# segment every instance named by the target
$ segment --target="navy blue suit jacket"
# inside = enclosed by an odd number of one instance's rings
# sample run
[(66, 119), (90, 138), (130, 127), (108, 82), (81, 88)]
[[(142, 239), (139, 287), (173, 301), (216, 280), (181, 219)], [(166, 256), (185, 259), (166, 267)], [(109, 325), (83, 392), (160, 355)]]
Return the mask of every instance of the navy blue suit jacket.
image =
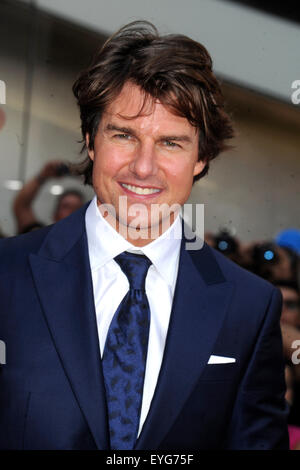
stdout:
[[(150, 410), (135, 448), (142, 449), (186, 450), (191, 449), (288, 449), (286, 419), (287, 409), (284, 397), (285, 387), (283, 370), (282, 347), (279, 323), (281, 300), (279, 291), (266, 282), (242, 269), (205, 244), (201, 250), (186, 251), (184, 238), (181, 249), (178, 277), (162, 366)], [(69, 217), (52, 226), (21, 236), (2, 240), (0, 244), (0, 339), (6, 343), (6, 364), (0, 367), (0, 449), (109, 449), (109, 440), (105, 394), (100, 355), (84, 218), (86, 206)], [(235, 358), (237, 362), (225, 364), (207, 364), (211, 354)]]

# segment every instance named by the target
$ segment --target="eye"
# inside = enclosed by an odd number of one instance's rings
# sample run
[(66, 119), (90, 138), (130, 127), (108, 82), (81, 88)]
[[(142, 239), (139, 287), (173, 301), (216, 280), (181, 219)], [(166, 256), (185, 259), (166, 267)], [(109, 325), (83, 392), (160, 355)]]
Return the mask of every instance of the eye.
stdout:
[(131, 136), (128, 134), (118, 134), (114, 135), (114, 138), (116, 138), (124, 140), (128, 140)]
[(175, 142), (166, 140), (167, 141), (164, 141), (165, 146), (171, 148), (181, 148), (179, 147), (181, 146), (176, 143)]

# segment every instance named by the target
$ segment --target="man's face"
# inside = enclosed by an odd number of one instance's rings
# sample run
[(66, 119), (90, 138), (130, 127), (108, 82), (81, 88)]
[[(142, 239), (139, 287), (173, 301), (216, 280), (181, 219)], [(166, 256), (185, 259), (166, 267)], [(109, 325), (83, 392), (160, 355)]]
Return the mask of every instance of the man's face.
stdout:
[[(144, 95), (138, 86), (128, 83), (123, 88), (120, 94), (106, 110), (100, 122), (94, 145), (94, 150), (89, 150), (89, 155), (93, 162), (93, 184), (98, 200), (99, 208), (104, 203), (114, 206), (118, 223), (118, 231), (123, 226), (134, 225), (137, 213), (132, 210), (136, 204), (143, 204), (143, 211), (139, 213), (139, 221), (137, 225), (141, 230), (146, 230), (158, 221), (151, 219), (151, 206), (156, 205), (166, 204), (170, 207), (175, 203), (184, 204), (189, 197), (193, 182), (193, 177), (201, 172), (206, 163), (197, 161), (198, 157), (198, 132), (185, 118), (177, 116), (159, 102), (148, 101), (142, 115), (135, 117), (139, 112), (144, 99)], [(119, 196), (127, 196), (127, 207), (119, 207)], [(159, 226), (166, 215), (166, 210), (159, 217)]]

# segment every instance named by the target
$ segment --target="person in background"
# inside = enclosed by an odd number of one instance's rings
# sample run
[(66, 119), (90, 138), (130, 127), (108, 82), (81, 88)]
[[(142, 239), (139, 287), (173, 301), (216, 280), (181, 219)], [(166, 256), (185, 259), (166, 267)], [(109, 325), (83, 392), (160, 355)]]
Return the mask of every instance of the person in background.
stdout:
[[(50, 178), (57, 178), (65, 176), (69, 174), (69, 168), (62, 161), (51, 161), (46, 164), (39, 173), (34, 178), (27, 182), (17, 195), (13, 204), (13, 210), (17, 224), (17, 231), (19, 235), (45, 226), (43, 222), (39, 221), (33, 210), (33, 203), (41, 188)], [(71, 214), (82, 206), (84, 202), (84, 197), (82, 193), (75, 189), (68, 189), (59, 196), (52, 216), (53, 222), (57, 222)]]
[(292, 371), (293, 378), (291, 387), (293, 394), (293, 399), (291, 402), (291, 408), (289, 416), (289, 424), (300, 426), (300, 364), (294, 363), (294, 354), (296, 354), (296, 358), (298, 361), (298, 356), (295, 346), (300, 340), (300, 293), (297, 284), (281, 280), (274, 284), (280, 289), (283, 299), (282, 311), (280, 320), (284, 354), (286, 359), (292, 366)]
[[(299, 291), (296, 284), (282, 280), (280, 281), (274, 282), (274, 285), (280, 289), (283, 298), (282, 311), (280, 321), (282, 334), (284, 354), (285, 358), (290, 361), (292, 360), (292, 356), (295, 350), (292, 346), (294, 342), (300, 340), (300, 298)], [(296, 366), (295, 372), (297, 381), (300, 381), (300, 367)]]
[(205, 242), (220, 252), (225, 256), (241, 266), (240, 244), (239, 240), (235, 237), (227, 230), (225, 229), (220, 229), (218, 233), (214, 235), (210, 232), (205, 232)]
[(300, 302), (299, 291), (296, 284), (292, 282), (284, 281), (278, 281), (274, 284), (280, 289), (283, 297), (283, 304), (281, 318), (281, 323), (286, 323), (300, 330)]
[(278, 233), (275, 239), (275, 241), (278, 245), (282, 247), (286, 247), (291, 249), (300, 255), (300, 230), (291, 228), (290, 229), (286, 229)]
[(271, 241), (258, 241), (240, 245), (240, 265), (246, 269), (265, 279), (274, 284), (277, 284), (279, 280), (281, 281), (297, 283), (298, 276), (297, 275), (299, 260), (297, 254), (287, 247), (282, 247)]
[[(294, 388), (295, 376), (293, 364), (287, 363), (285, 367), (286, 392), (285, 397), (292, 409), (294, 400)], [(290, 450), (300, 450), (300, 427), (293, 424), (289, 424), (288, 427), (289, 436), (290, 444)]]

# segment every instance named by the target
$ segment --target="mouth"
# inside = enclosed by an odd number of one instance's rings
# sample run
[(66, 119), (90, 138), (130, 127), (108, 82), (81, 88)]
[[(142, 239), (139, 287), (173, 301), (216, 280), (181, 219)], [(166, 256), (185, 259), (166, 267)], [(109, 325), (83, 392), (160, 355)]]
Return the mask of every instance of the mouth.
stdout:
[(157, 195), (162, 192), (162, 189), (151, 187), (145, 187), (137, 186), (125, 183), (119, 183), (120, 185), (127, 194), (129, 194), (137, 196), (148, 197), (152, 197)]

